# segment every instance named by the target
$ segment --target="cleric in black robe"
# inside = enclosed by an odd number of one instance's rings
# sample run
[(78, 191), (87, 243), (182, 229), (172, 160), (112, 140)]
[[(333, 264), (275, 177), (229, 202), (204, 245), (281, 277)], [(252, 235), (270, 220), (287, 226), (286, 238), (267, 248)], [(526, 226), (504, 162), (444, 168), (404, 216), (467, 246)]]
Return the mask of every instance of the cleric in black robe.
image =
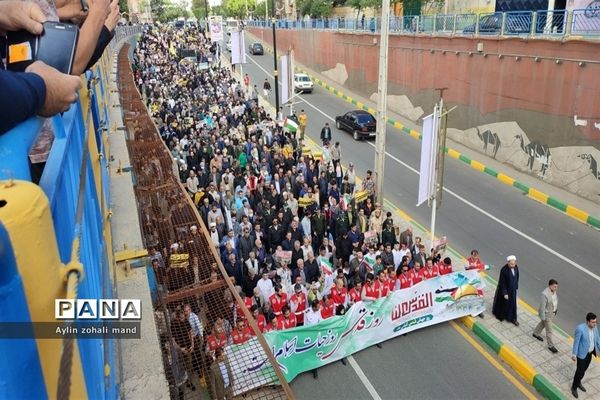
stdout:
[(507, 320), (517, 326), (519, 325), (517, 318), (517, 294), (519, 278), (519, 272), (515, 256), (512, 255), (507, 258), (507, 264), (501, 269), (497, 287), (494, 299), (492, 312), (499, 321)]

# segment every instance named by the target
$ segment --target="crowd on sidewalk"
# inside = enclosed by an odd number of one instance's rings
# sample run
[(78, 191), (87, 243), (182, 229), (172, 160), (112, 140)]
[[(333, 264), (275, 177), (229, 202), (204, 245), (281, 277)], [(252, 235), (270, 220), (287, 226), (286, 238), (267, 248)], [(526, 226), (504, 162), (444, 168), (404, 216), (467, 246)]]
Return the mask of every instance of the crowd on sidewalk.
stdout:
[[(307, 117), (303, 110), (300, 116), (271, 116), (260, 103), (256, 88), (246, 74), (240, 83), (216, 57), (215, 45), (194, 29), (150, 28), (140, 40), (133, 60), (136, 80), (178, 169), (180, 179), (208, 230), (209, 242), (216, 250), (226, 271), (262, 333), (312, 324), (346, 312), (357, 301), (373, 301), (394, 291), (408, 288), (422, 281), (453, 272), (452, 260), (425, 246), (409, 227), (400, 230), (390, 212), (385, 212), (375, 197), (375, 185), (372, 172), (368, 170), (361, 183), (351, 161), (346, 168), (342, 166), (342, 150), (325, 126), (321, 136), (325, 146), (320, 154), (303, 151)], [(228, 294), (224, 301), (231, 305), (231, 312), (221, 318), (201, 322), (192, 306), (175, 311), (184, 331), (199, 339), (203, 351), (196, 358), (221, 356), (223, 347), (247, 342), (254, 335), (241, 309)], [(216, 268), (192, 263), (176, 274), (170, 272), (178, 255), (189, 254), (190, 260), (195, 257), (190, 246), (200, 234), (197, 226), (191, 226), (188, 230), (157, 241), (171, 246), (156, 249), (154, 265), (160, 282), (171, 291), (217, 275)], [(497, 302), (507, 302), (494, 309), (494, 314), (517, 325), (516, 302), (518, 279), (515, 256), (510, 256), (505, 267), (509, 291), (499, 291)], [(182, 48), (195, 49), (199, 63), (181, 61), (177, 50)], [(473, 249), (466, 268), (485, 269), (477, 251)], [(179, 210), (175, 208), (169, 212), (175, 222)], [(184, 337), (179, 347), (189, 348), (189, 341)], [(539, 339), (543, 324), (534, 331)], [(195, 359), (189, 351), (188, 364)]]

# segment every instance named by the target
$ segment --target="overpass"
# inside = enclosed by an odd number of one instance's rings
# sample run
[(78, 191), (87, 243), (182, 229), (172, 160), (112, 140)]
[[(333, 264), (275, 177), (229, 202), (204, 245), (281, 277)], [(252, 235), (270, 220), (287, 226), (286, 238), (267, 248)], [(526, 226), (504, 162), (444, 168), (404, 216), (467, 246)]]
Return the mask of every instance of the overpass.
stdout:
[[(405, 29), (407, 21), (394, 19), (390, 25), (400, 27), (391, 31), (389, 40), (388, 109), (410, 122), (417, 123), (432, 110), (439, 97), (436, 88), (445, 87), (444, 102), (457, 107), (449, 120), (448, 136), (458, 143), (600, 205), (600, 175), (597, 164), (600, 159), (600, 114), (597, 106), (600, 89), (600, 54), (597, 39), (600, 29), (600, 19), (591, 19), (589, 36), (570, 36), (533, 28), (525, 33), (512, 32), (507, 28), (492, 32), (465, 32), (456, 28), (463, 16), (412, 16), (431, 29), (419, 31)], [(369, 100), (376, 100), (377, 84), (378, 34), (356, 25), (356, 21), (331, 19), (326, 25), (324, 21), (280, 21), (277, 31), (277, 44), (280, 54), (293, 48), (295, 61), (342, 90)], [(263, 21), (249, 21), (248, 30), (256, 38), (272, 45), (271, 34)], [(449, 32), (440, 28), (444, 19), (451, 19), (455, 28)], [(568, 14), (571, 27), (581, 13), (577, 10)], [(509, 25), (513, 14), (505, 12), (500, 19)], [(472, 23), (478, 25), (486, 15), (473, 17)], [(545, 14), (539, 11), (537, 21)], [(528, 20), (536, 20), (532, 14)]]

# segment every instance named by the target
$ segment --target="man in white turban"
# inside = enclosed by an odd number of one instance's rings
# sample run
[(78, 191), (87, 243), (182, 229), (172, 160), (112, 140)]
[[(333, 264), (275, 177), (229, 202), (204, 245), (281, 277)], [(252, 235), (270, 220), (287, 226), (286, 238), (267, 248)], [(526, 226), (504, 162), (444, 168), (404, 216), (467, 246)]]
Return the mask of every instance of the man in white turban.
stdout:
[(502, 267), (499, 278), (494, 300), (492, 312), (499, 321), (507, 320), (517, 326), (519, 326), (517, 315), (517, 296), (519, 277), (519, 270), (516, 261), (517, 261), (516, 256), (512, 255), (507, 257), (507, 264)]

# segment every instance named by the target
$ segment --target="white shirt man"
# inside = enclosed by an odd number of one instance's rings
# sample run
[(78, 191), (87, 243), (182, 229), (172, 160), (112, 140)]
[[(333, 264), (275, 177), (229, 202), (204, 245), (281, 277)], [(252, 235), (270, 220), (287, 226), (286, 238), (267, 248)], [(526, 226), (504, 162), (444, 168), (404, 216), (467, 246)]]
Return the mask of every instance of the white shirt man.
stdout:
[(258, 274), (258, 267), (259, 269), (258, 260), (254, 252), (252, 250), (249, 254), (249, 258), (245, 261), (245, 264), (249, 272), (251, 272), (255, 275)]
[(269, 299), (272, 294), (274, 293), (272, 281), (268, 278), (268, 274), (267, 273), (263, 273), (262, 278), (258, 281), (257, 286), (259, 289), (261, 294), (264, 299)]
[(210, 235), (213, 245), (217, 248), (219, 248), (220, 244), (219, 234), (216, 228), (216, 224), (217, 223), (213, 222), (209, 224), (210, 228)]
[(306, 310), (306, 313), (304, 319), (304, 326), (309, 326), (314, 325), (322, 321), (323, 320), (321, 315), (320, 308), (318, 302), (315, 302), (311, 307)]

